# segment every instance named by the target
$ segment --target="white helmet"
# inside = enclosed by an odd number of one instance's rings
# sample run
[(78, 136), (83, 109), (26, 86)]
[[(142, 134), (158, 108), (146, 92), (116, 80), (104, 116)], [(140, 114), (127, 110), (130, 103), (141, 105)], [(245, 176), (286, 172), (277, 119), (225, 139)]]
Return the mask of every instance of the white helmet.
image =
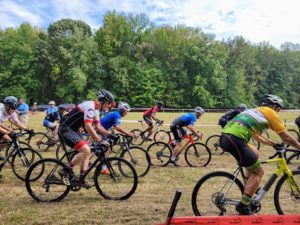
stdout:
[(198, 106), (198, 108), (197, 106), (194, 110), (194, 112), (202, 114), (204, 114), (205, 110), (204, 112), (204, 109)]
[(283, 108), (283, 102), (281, 98), (275, 95), (267, 94), (265, 94), (262, 99), (262, 105), (276, 105), (282, 108)]
[(118, 109), (127, 111), (127, 112), (131, 111), (131, 109), (130, 105), (125, 102), (119, 102), (118, 107)]
[(247, 105), (243, 103), (239, 104), (238, 108), (241, 109), (246, 110), (247, 109)]

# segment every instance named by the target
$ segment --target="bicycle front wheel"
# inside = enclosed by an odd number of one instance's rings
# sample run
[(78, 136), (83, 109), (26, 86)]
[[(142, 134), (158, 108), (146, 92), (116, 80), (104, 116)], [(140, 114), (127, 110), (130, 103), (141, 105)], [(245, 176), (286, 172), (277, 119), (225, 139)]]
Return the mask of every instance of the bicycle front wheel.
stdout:
[(135, 146), (133, 146), (128, 149), (130, 150), (126, 150), (121, 153), (120, 157), (123, 158), (132, 164), (136, 171), (138, 176), (140, 177), (144, 176), (149, 172), (151, 165), (151, 160), (149, 155), (146, 150), (145, 150), (141, 147)]
[(144, 140), (141, 134), (142, 132), (142, 131), (138, 129), (134, 129), (130, 131), (136, 135), (136, 138), (133, 139), (132, 144), (137, 145), (142, 145), (144, 142)]
[(212, 154), (223, 154), (224, 152), (222, 148), (221, 148), (219, 143), (220, 137), (220, 135), (213, 135), (211, 136), (207, 139), (205, 144), (210, 150)]
[[(11, 155), (12, 157), (12, 153), (15, 149), (16, 148), (11, 145), (10, 145), (8, 146), (7, 147), (5, 151), (5, 157), (7, 158), (9, 155), (12, 159)], [(32, 149), (32, 148), (29, 144), (25, 142), (19, 141), (20, 148), (24, 148), (22, 149), (28, 148)], [(11, 159), (8, 159), (9, 163), (11, 163)]]
[(299, 141), (300, 139), (300, 137), (298, 131), (297, 131), (294, 129), (289, 129), (287, 130), (289, 134), (291, 134), (295, 139)]
[(34, 148), (32, 149), (43, 151), (48, 151), (50, 146), (49, 144), (50, 142), (51, 144), (50, 139), (47, 134), (40, 132), (36, 132), (33, 136), (32, 135), (28, 141), (28, 143)]
[(274, 195), (274, 201), (275, 207), (279, 215), (280, 214), (300, 214), (300, 171), (298, 170), (294, 170), (296, 171), (292, 171), (293, 175), (291, 179), (286, 175), (283, 176), (278, 182), (275, 188)]
[(164, 130), (161, 130), (157, 131), (154, 135), (154, 141), (156, 142), (160, 142), (158, 141), (162, 142), (169, 143), (170, 139), (171, 141), (170, 133)]
[(49, 159), (43, 159), (33, 164), (28, 171), (25, 181), (26, 189), (32, 198), (40, 202), (53, 202), (60, 201), (68, 194), (70, 190), (70, 186), (65, 185), (62, 180), (62, 176), (60, 175), (60, 171), (67, 169), (67, 166), (61, 162), (55, 159), (47, 158)]
[(188, 165), (192, 167), (196, 167), (207, 166), (211, 160), (211, 153), (208, 147), (205, 145), (201, 143), (195, 143), (190, 145), (189, 145), (185, 151), (185, 159)]
[(300, 169), (300, 153), (296, 152), (294, 153), (287, 158), (287, 160), (286, 160), (288, 165), (290, 169)]
[(147, 151), (150, 156), (151, 160), (151, 165), (154, 166), (165, 166), (168, 164), (172, 154), (172, 150), (171, 150), (169, 145), (163, 142), (153, 142), (147, 149)]
[[(112, 157), (106, 159), (98, 165), (95, 171), (94, 178), (95, 186), (100, 195), (106, 199), (113, 200), (123, 200), (127, 199), (133, 195), (137, 188), (138, 180), (137, 174), (133, 166), (127, 161), (121, 158), (116, 157)], [(102, 173), (102, 169), (105, 165), (110, 173), (108, 174)]]
[(14, 173), (17, 177), (18, 178), (24, 181), (25, 181), (26, 174), (31, 165), (36, 162), (42, 159), (42, 156), (36, 151), (30, 148), (20, 148), (19, 151), (14, 154), (12, 158), (12, 169)]
[(226, 214), (225, 213), (229, 215), (236, 214), (235, 207), (238, 204), (243, 192), (244, 187), (240, 180), (239, 180), (232, 174), (225, 172), (219, 171), (215, 171), (217, 172), (212, 172), (202, 177), (196, 184), (193, 190), (192, 195), (192, 205), (193, 211), (196, 216), (223, 215)]

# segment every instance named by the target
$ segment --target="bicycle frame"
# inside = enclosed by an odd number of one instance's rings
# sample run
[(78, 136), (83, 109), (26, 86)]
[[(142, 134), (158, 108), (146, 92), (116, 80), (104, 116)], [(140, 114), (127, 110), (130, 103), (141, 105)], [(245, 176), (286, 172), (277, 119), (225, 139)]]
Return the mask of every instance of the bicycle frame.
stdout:
[[(178, 153), (178, 157), (181, 153), (181, 151), (182, 153), (184, 149), (185, 150), (190, 144), (194, 144), (195, 142), (192, 137), (188, 134), (186, 134), (182, 136), (183, 140), (187, 140), (179, 150)], [(173, 141), (174, 143), (174, 140), (170, 140), (168, 143), (170, 145)]]

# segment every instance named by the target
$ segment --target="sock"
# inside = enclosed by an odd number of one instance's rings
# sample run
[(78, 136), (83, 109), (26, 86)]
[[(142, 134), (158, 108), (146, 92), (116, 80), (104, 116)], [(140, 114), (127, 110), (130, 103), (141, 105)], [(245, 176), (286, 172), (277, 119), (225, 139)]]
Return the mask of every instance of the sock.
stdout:
[(107, 168), (106, 164), (105, 166), (104, 164), (102, 167), (102, 170), (106, 170)]
[(241, 205), (245, 206), (249, 206), (250, 204), (250, 202), (252, 198), (252, 196), (250, 196), (245, 193), (243, 193), (241, 201), (240, 200)]
[(174, 161), (175, 161), (176, 157), (173, 157), (172, 155), (171, 160)]

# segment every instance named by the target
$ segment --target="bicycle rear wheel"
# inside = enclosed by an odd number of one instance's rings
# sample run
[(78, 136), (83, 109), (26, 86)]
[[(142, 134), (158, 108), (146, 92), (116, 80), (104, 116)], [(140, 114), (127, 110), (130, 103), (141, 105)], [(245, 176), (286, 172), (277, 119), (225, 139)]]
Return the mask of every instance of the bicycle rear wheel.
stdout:
[(147, 149), (147, 151), (150, 156), (151, 160), (151, 165), (154, 166), (165, 166), (168, 164), (172, 154), (172, 151), (169, 145), (163, 142), (153, 142)]
[[(274, 201), (275, 207), (279, 215), (280, 214), (295, 214), (299, 215), (300, 213), (300, 171), (298, 170), (294, 170), (296, 171), (292, 171), (293, 175), (293, 180), (291, 180), (291, 182), (287, 175), (284, 175), (278, 182), (275, 188), (274, 195)], [(296, 189), (292, 191), (290, 184), (290, 182), (293, 187)]]
[(220, 135), (213, 135), (211, 136), (206, 140), (205, 144), (210, 150), (212, 154), (223, 154), (224, 152), (222, 148), (221, 148), (219, 143), (220, 137)]
[[(138, 180), (137, 174), (133, 166), (127, 161), (121, 158), (115, 157), (111, 157), (100, 163), (97, 167), (95, 171), (94, 178), (95, 186), (100, 195), (106, 199), (113, 200), (123, 200), (127, 199), (133, 195), (137, 188)], [(108, 174), (101, 174), (102, 167), (106, 165), (110, 173)]]
[(158, 141), (162, 142), (169, 143), (169, 142), (171, 139), (170, 133), (164, 130), (161, 130), (157, 131), (154, 135), (154, 141), (156, 142), (160, 142)]
[(47, 158), (49, 159), (43, 159), (33, 164), (28, 171), (25, 181), (26, 189), (32, 198), (40, 202), (53, 202), (60, 201), (68, 194), (70, 190), (70, 186), (64, 185), (62, 178), (59, 172), (64, 169), (67, 169), (66, 165), (59, 161), (55, 159)]
[(49, 136), (47, 134), (40, 132), (36, 132), (35, 134), (28, 139), (28, 143), (34, 148), (32, 149), (43, 151), (48, 151), (50, 146), (49, 144), (51, 143), (50, 140)]
[(193, 211), (196, 216), (223, 215), (225, 213), (229, 215), (236, 214), (235, 207), (242, 195), (243, 191), (243, 184), (237, 178), (235, 179), (234, 175), (229, 173), (220, 171), (215, 171), (217, 172), (212, 172), (202, 177), (196, 184), (193, 190), (192, 195), (192, 205)]
[(20, 148), (20, 151), (15, 153), (12, 158), (12, 164), (11, 162), (12, 168), (12, 169), (17, 178), (21, 179), (21, 180), (25, 181), (26, 174), (31, 165), (36, 162), (42, 159), (42, 156), (36, 151), (30, 148)]
[(208, 147), (205, 145), (201, 143), (195, 143), (190, 145), (189, 145), (185, 151), (185, 159), (188, 165), (192, 167), (198, 167), (207, 166), (211, 160), (211, 153)]
[(144, 140), (141, 134), (142, 132), (142, 131), (138, 129), (134, 129), (130, 131), (135, 134), (137, 138), (133, 139), (132, 144), (135, 145), (142, 145), (144, 142)]
[(137, 146), (133, 146), (128, 149), (130, 150), (126, 150), (121, 153), (120, 157), (123, 158), (132, 164), (136, 171), (138, 176), (140, 177), (144, 176), (149, 172), (151, 165), (151, 160), (149, 155), (146, 150), (141, 147)]

